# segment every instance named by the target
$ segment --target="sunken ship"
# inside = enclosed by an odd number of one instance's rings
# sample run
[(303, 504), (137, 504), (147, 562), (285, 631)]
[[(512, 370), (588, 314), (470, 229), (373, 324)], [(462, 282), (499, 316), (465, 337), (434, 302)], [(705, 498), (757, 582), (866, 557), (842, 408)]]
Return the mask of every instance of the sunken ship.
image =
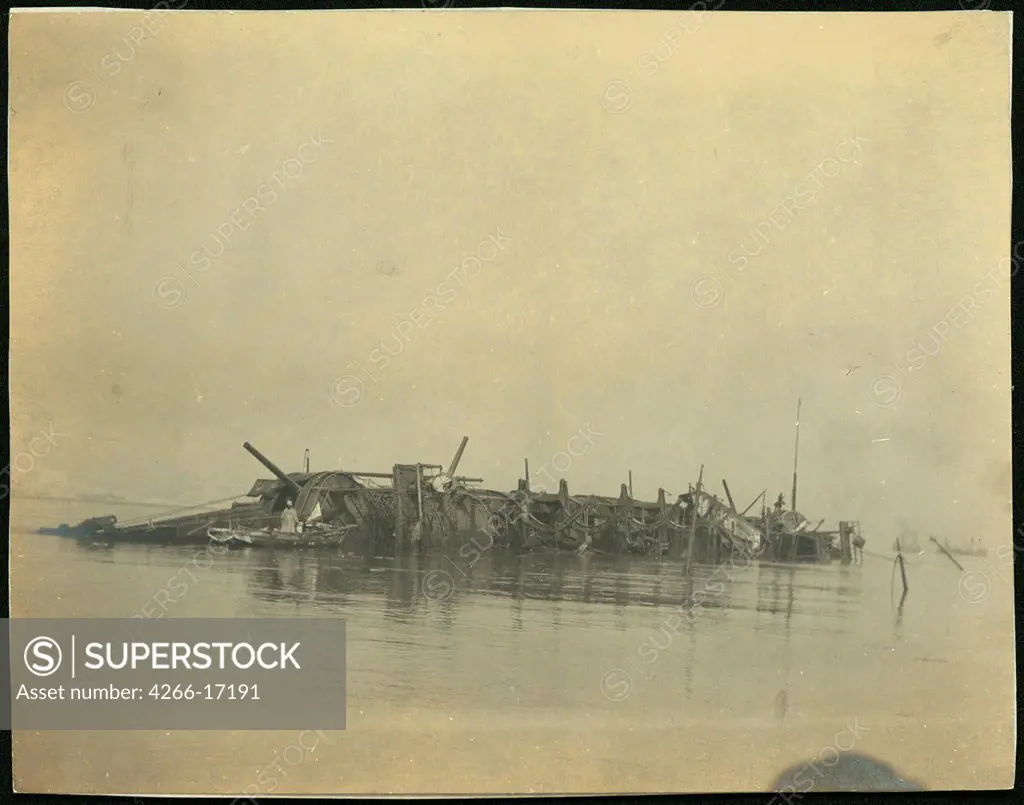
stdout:
[[(787, 512), (782, 494), (769, 508), (764, 489), (747, 508), (739, 511), (723, 478), (724, 499), (706, 490), (702, 467), (696, 483), (674, 497), (661, 488), (655, 501), (638, 500), (632, 496), (632, 482), (621, 485), (619, 496), (574, 495), (563, 478), (556, 493), (531, 485), (528, 460), (515, 490), (501, 491), (482, 487), (483, 479), (457, 475), (469, 439), (465, 436), (449, 464), (395, 464), (389, 473), (342, 470), (311, 472), (307, 449), (302, 472), (287, 473), (247, 441), (243, 446), (273, 477), (257, 479), (250, 490), (225, 508), (181, 510), (159, 517), (120, 523), (115, 515), (92, 517), (78, 524), (40, 529), (40, 533), (56, 534), (98, 544), (133, 543), (204, 546), (212, 542), (234, 546), (317, 549), (329, 548), (376, 556), (398, 556), (411, 551), (465, 551), (467, 544), (479, 551), (495, 548), (515, 551), (556, 550), (665, 557), (708, 563), (723, 561), (738, 553), (764, 561), (805, 562), (850, 561), (850, 542), (860, 536), (857, 521), (840, 521), (838, 531), (821, 530), (796, 510), (796, 470), (790, 508)], [(285, 507), (293, 507), (297, 523), (294, 534), (279, 530)], [(749, 514), (760, 502), (760, 512)]]

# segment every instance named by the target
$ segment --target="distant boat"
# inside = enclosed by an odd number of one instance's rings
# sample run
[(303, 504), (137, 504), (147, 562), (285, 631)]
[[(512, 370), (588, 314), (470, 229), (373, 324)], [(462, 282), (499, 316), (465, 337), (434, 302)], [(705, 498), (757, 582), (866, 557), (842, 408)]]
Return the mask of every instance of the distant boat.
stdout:
[(969, 546), (952, 546), (947, 539), (943, 541), (943, 546), (948, 553), (954, 555), (977, 557), (986, 557), (988, 552), (985, 547), (979, 544), (972, 538)]

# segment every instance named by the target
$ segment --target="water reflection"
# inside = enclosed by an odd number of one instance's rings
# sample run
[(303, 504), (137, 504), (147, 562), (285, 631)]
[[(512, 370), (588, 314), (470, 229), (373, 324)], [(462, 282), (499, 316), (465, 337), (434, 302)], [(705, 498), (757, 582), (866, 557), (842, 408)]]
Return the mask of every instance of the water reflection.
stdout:
[[(524, 630), (527, 609), (535, 602), (546, 602), (546, 622), (553, 630), (564, 627), (568, 604), (601, 607), (605, 613), (599, 618), (603, 626), (623, 633), (634, 626), (633, 610), (679, 607), (688, 600), (699, 600), (698, 619), (714, 624), (730, 613), (757, 614), (750, 627), (756, 632), (788, 636), (798, 615), (824, 618), (837, 633), (856, 628), (852, 625), (864, 602), (863, 567), (754, 564), (748, 567), (695, 565), (692, 579), (687, 577), (683, 563), (653, 559), (545, 552), (517, 555), (497, 548), (482, 554), (474, 564), (444, 556), (412, 554), (398, 559), (379, 559), (354, 556), (338, 551), (277, 551), (243, 548), (212, 557), (211, 573), (241, 576), (252, 612), (317, 616), (344, 616), (367, 600), (378, 601), (380, 614), (386, 621), (405, 622), (430, 608), (445, 622), (455, 624), (463, 607), (476, 607), (481, 601), (502, 602), (509, 608), (511, 630)], [(186, 564), (196, 550), (126, 545), (104, 546), (69, 544), (69, 549), (87, 555), (89, 563), (167, 565)], [(443, 580), (442, 594), (431, 594), (430, 578)], [(897, 635), (902, 627), (902, 609), (895, 616)], [(813, 628), (805, 618), (802, 629)]]
[(547, 602), (547, 621), (552, 630), (562, 627), (566, 603), (608, 607), (611, 611), (603, 621), (620, 632), (630, 628), (629, 609), (679, 607), (687, 601), (697, 602), (694, 618), (716, 622), (731, 612), (748, 612), (771, 617), (756, 619), (753, 629), (788, 637), (796, 614), (826, 617), (841, 631), (861, 605), (860, 570), (756, 564), (748, 568), (695, 566), (691, 580), (680, 562), (549, 553), (514, 555), (504, 551), (489, 551), (470, 567), (461, 566), (446, 557), (412, 555), (397, 559), (369, 559), (328, 552), (274, 552), (256, 548), (232, 551), (224, 559), (241, 568), (248, 596), (261, 605), (299, 607), (299, 614), (326, 616), (346, 614), (357, 600), (378, 599), (385, 620), (403, 622), (430, 607), (455, 622), (462, 606), (477, 606), (480, 600), (505, 601), (511, 612), (511, 629), (524, 629), (524, 607), (533, 602)]

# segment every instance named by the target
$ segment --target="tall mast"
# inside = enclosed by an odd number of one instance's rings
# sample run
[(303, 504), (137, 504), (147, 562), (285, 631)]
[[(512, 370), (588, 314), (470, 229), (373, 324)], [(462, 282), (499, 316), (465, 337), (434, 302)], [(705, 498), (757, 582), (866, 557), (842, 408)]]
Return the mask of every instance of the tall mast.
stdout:
[(798, 397), (798, 402), (796, 426), (793, 479), (791, 502), (791, 511), (796, 511), (797, 493), (797, 475), (798, 463), (799, 441), (799, 433), (801, 405), (801, 401)]

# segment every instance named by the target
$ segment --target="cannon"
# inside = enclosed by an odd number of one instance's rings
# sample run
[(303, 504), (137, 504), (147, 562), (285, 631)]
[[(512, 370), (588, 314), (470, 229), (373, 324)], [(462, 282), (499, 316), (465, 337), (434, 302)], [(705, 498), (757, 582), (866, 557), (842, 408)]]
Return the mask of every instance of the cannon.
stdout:
[(247, 441), (242, 446), (254, 457), (297, 496), (301, 491), (300, 485), (294, 480), (287, 475), (278, 467)]

